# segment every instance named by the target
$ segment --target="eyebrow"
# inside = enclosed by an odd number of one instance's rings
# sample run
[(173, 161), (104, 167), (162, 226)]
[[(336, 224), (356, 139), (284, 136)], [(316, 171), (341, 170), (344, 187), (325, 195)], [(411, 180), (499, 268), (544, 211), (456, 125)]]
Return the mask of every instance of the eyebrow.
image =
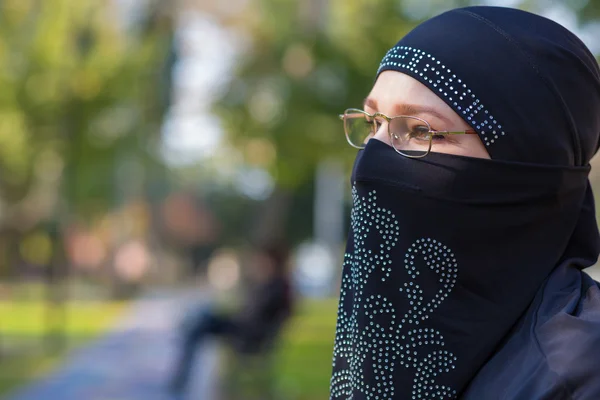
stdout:
[[(433, 116), (450, 124), (453, 122), (449, 118), (445, 116), (435, 109), (430, 107), (420, 105), (408, 104), (402, 103), (404, 104), (397, 104), (394, 108), (395, 115), (415, 116), (419, 115), (426, 114)], [(363, 107), (368, 106), (372, 109), (377, 110), (377, 103), (374, 99), (367, 97), (363, 102)]]

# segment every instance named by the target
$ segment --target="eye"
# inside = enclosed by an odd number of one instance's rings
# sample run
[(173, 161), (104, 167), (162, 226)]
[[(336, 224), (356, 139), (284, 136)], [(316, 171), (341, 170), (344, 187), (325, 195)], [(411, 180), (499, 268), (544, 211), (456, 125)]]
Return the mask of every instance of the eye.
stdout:
[(430, 135), (431, 135), (429, 127), (425, 125), (418, 125), (410, 127), (410, 128), (408, 132), (410, 138), (413, 139), (427, 141), (431, 140), (430, 139)]
[(367, 116), (365, 116), (365, 119), (369, 125), (369, 129), (373, 129), (372, 133), (374, 133), (378, 132), (382, 125), (382, 121), (381, 118), (375, 117), (375, 118)]

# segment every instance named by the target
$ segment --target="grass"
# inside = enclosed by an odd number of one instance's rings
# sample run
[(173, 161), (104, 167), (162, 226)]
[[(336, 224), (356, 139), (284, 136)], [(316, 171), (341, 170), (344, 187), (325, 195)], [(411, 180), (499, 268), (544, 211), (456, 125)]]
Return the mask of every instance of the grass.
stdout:
[(285, 399), (304, 400), (325, 399), (329, 397), (329, 383), (331, 375), (332, 358), (338, 299), (325, 299), (306, 301), (300, 305), (298, 312), (286, 330), (281, 342), (281, 349), (278, 355), (275, 374), (278, 391), (285, 394)]
[(65, 355), (66, 351), (57, 352), (52, 354), (37, 351), (33, 352), (28, 352), (21, 354), (8, 357), (0, 362), (0, 397), (25, 384), (30, 381), (45, 375), (58, 365)]
[(42, 335), (46, 328), (47, 321), (54, 319), (60, 322), (64, 322), (64, 330), (68, 335), (78, 336), (94, 334), (102, 331), (121, 313), (124, 302), (104, 302), (72, 301), (66, 304), (64, 315), (59, 308), (49, 308), (43, 303), (39, 301), (25, 301), (23, 302), (0, 302), (0, 333), (4, 335)]
[[(121, 302), (90, 302), (74, 301), (67, 304), (64, 310), (48, 308), (45, 304), (38, 300), (28, 300), (24, 301), (0, 301), (0, 344), (2, 351), (2, 358), (0, 364), (0, 396), (23, 384), (47, 373), (61, 362), (70, 350), (87, 342), (106, 330), (121, 313), (125, 304)], [(44, 339), (48, 337), (47, 325), (60, 327), (59, 332), (63, 334), (67, 345), (62, 347), (57, 351), (51, 352), (44, 350)]]

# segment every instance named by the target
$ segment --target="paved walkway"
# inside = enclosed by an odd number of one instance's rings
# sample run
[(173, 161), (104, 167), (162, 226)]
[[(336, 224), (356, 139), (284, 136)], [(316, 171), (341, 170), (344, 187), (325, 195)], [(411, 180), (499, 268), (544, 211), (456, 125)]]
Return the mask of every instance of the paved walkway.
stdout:
[(207, 343), (198, 354), (196, 371), (191, 381), (191, 387), (186, 397), (177, 398), (169, 394), (165, 389), (175, 356), (177, 340), (175, 328), (190, 299), (182, 295), (163, 294), (150, 296), (134, 304), (132, 308), (110, 333), (93, 344), (74, 353), (61, 369), (49, 376), (9, 396), (7, 400), (184, 400), (216, 400), (216, 369), (218, 356), (215, 344)]

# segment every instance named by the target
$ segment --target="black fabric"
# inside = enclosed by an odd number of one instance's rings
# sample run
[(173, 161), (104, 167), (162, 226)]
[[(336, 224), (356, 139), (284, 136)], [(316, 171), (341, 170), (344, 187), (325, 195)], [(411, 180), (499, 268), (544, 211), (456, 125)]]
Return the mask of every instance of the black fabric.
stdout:
[(600, 400), (600, 381), (598, 377), (600, 369), (600, 287), (586, 273), (566, 265), (562, 265), (555, 269), (535, 298), (525, 315), (512, 330), (490, 360), (486, 362), (462, 395), (462, 400), (574, 400)]
[[(395, 70), (409, 75), (428, 86), (470, 123), (484, 141), (492, 158), (544, 164), (565, 165), (586, 165), (598, 148), (600, 127), (600, 73), (596, 59), (578, 38), (563, 27), (548, 19), (516, 9), (497, 7), (469, 7), (444, 13), (421, 24), (399, 41), (384, 58), (378, 73), (388, 70)], [(499, 123), (493, 124), (491, 116)], [(494, 129), (499, 138), (494, 138)]]
[(236, 315), (235, 320), (240, 329), (237, 333), (237, 346), (239, 351), (245, 353), (256, 353), (262, 351), (271, 345), (292, 313), (293, 307), (293, 297), (291, 288), (287, 278), (277, 276), (261, 284), (252, 287), (247, 296), (241, 311)]
[[(493, 159), (489, 160), (433, 153), (420, 160), (402, 157), (386, 144), (373, 139), (358, 153), (352, 176), (353, 204), (350, 235), (344, 260), (331, 385), (330, 399), (446, 399), (459, 397), (510, 335), (515, 324), (545, 308), (552, 300), (533, 305), (532, 300), (547, 290), (559, 296), (560, 288), (545, 285), (553, 271), (564, 269), (583, 277), (579, 269), (595, 264), (600, 248), (592, 191), (588, 182), (589, 160), (597, 150), (600, 127), (600, 84), (597, 64), (583, 44), (562, 27), (546, 19), (522, 11), (493, 7), (474, 7), (450, 11), (420, 25), (387, 53), (378, 72), (394, 70), (417, 78), (456, 110), (478, 133)], [(496, 371), (488, 370), (489, 380)], [(560, 307), (548, 307), (557, 313)]]

